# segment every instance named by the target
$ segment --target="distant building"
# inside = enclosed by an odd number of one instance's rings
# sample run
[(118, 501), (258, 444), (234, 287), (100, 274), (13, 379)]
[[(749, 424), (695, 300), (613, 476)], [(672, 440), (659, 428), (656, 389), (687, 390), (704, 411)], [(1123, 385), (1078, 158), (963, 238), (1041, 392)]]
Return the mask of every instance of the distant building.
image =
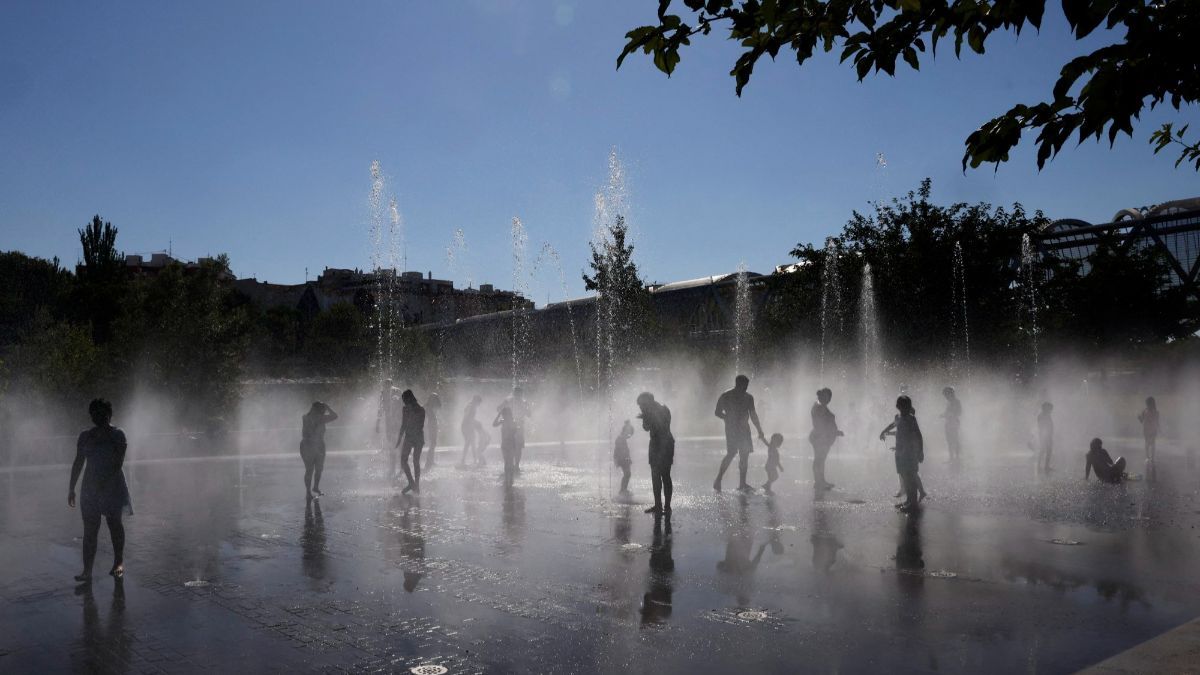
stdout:
[(234, 287), (262, 308), (285, 307), (299, 310), (303, 316), (311, 316), (338, 303), (350, 303), (369, 315), (375, 310), (377, 300), (393, 303), (399, 324), (410, 326), (453, 322), (467, 317), (510, 310), (515, 307), (532, 308), (531, 302), (513, 292), (495, 289), (491, 284), (483, 284), (478, 288), (456, 289), (452, 281), (433, 278), (431, 272), (425, 275), (414, 271), (401, 273), (388, 269), (366, 272), (357, 269), (325, 268), (315, 281), (292, 285), (271, 284), (253, 279), (240, 279), (233, 282)]

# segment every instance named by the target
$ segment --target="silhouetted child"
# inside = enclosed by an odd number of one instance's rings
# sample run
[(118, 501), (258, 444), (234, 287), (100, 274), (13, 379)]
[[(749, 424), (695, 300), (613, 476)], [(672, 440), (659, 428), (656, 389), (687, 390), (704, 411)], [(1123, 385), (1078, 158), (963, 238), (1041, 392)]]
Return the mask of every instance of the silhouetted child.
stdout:
[(1037, 419), (1039, 452), (1039, 463), (1045, 472), (1050, 472), (1051, 453), (1053, 449), (1054, 423), (1052, 417), (1053, 405), (1049, 402), (1044, 402)]
[(501, 427), (501, 450), (504, 461), (504, 482), (506, 487), (511, 487), (516, 469), (516, 457), (519, 446), (519, 429), (513, 418), (512, 407), (504, 406), (499, 411), (493, 423), (493, 427)]
[(784, 471), (781, 463), (779, 450), (784, 440), (782, 434), (774, 432), (767, 443), (767, 460), (766, 465), (767, 481), (762, 487), (767, 494), (773, 494), (771, 487), (773, 483), (777, 480), (780, 473)]
[(622, 471), (620, 494), (624, 495), (629, 493), (628, 486), (631, 475), (631, 456), (628, 441), (634, 434), (634, 429), (629, 420), (626, 420), (615, 441), (613, 461)]
[(1126, 459), (1121, 457), (1114, 462), (1108, 452), (1104, 449), (1100, 438), (1094, 438), (1091, 442), (1090, 447), (1085, 459), (1085, 481), (1089, 478), (1091, 472), (1095, 472), (1100, 481), (1116, 484), (1121, 482), (1125, 476)]

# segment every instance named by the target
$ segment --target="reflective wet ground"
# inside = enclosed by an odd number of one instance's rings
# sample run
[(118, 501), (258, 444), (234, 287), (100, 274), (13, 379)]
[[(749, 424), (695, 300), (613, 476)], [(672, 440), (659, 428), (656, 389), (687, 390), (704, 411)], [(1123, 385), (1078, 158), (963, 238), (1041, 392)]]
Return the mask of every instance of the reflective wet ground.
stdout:
[[(1100, 660), (1200, 615), (1200, 503), (1195, 472), (1164, 462), (1157, 485), (1138, 481), (1122, 488), (1082, 482), (1082, 452), (1050, 478), (1035, 476), (1029, 454), (1016, 451), (973, 460), (958, 474), (934, 457), (922, 469), (931, 498), (920, 517), (900, 516), (891, 507), (897, 481), (888, 458), (834, 452), (828, 474), (839, 488), (814, 499), (807, 464), (794, 449), (773, 498), (756, 494), (714, 493), (710, 484), (721, 453), (713, 442), (679, 443), (674, 515), (666, 521), (641, 513), (649, 498), (648, 470), (636, 463), (631, 503), (608, 498), (618, 479), (595, 448), (531, 447), (514, 490), (502, 489), (497, 461), (484, 469), (458, 470), (450, 453), (441, 454), (419, 497), (399, 497), (384, 479), (382, 458), (363, 454), (330, 455), (323, 486), (328, 495), (306, 508), (299, 458), (142, 464), (131, 469), (136, 515), (128, 519), (127, 578), (119, 585), (103, 575), (89, 588), (78, 588), (80, 516), (65, 506), (67, 469), (0, 473), (0, 672), (228, 672), (316, 670), (438, 673), (525, 672), (1068, 672)], [(751, 482), (762, 483), (764, 452), (752, 456)], [(102, 529), (98, 571), (110, 566), (107, 532)]]

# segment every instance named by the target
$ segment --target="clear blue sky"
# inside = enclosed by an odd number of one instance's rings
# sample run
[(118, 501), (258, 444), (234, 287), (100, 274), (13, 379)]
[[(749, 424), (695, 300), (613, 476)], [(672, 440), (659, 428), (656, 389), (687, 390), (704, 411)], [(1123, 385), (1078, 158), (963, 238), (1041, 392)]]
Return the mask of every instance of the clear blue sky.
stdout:
[[(76, 262), (78, 229), (96, 212), (120, 227), (119, 248), (144, 253), (172, 246), (178, 258), (228, 252), (237, 275), (293, 284), (325, 267), (366, 267), (369, 257), (367, 196), (371, 160), (382, 162), (407, 224), (409, 268), (510, 287), (509, 223), (514, 215), (524, 220), (533, 250), (548, 240), (562, 252), (572, 295), (582, 293), (577, 274), (586, 262), (595, 191), (606, 179), (608, 153), (614, 146), (625, 164), (640, 262), (647, 280), (668, 281), (733, 270), (743, 259), (751, 270), (767, 272), (799, 241), (821, 241), (870, 201), (903, 193), (930, 175), (939, 201), (1019, 202), (1053, 216), (1104, 221), (1118, 209), (1200, 194), (1197, 174), (1153, 153), (1145, 140), (1162, 113), (1149, 114), (1134, 139), (1072, 147), (1039, 174), (1028, 145), (1000, 170), (960, 171), (962, 140), (979, 124), (1019, 101), (1040, 101), (1047, 93), (1060, 65), (1083, 49), (1070, 38), (1054, 1), (1042, 32), (995, 38), (987, 56), (955, 60), (948, 49), (921, 71), (856, 81), (852, 69), (826, 54), (800, 69), (788, 58), (762, 63), (741, 100), (728, 74), (737, 46), (713, 37), (689, 49), (673, 79), (661, 75), (640, 55), (613, 69), (627, 29), (654, 20), (654, 0), (598, 2), (485, 0), (454, 2), (47, 2), (10, 0), (0, 7), (0, 247)], [(468, 268), (451, 275), (445, 252), (457, 227), (465, 230)], [(537, 303), (562, 295), (544, 274), (532, 289)]]

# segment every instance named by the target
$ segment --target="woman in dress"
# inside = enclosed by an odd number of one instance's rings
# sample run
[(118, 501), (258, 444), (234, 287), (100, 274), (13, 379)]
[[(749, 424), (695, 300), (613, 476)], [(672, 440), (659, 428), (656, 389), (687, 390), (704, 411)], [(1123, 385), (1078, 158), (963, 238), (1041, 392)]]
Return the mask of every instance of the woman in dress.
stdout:
[(97, 546), (99, 529), (102, 517), (107, 521), (114, 554), (114, 562), (109, 574), (119, 579), (124, 575), (123, 554), (125, 534), (122, 522), (123, 513), (133, 514), (127, 483), (122, 469), (127, 447), (126, 439), (122, 430), (111, 425), (112, 405), (104, 399), (94, 399), (88, 407), (94, 426), (80, 434), (77, 443), (77, 453), (71, 470), (68, 503), (72, 509), (77, 505), (75, 486), (82, 470), (83, 476), (79, 504), (84, 525), (83, 548), (83, 572), (74, 579), (83, 583), (90, 583)]

